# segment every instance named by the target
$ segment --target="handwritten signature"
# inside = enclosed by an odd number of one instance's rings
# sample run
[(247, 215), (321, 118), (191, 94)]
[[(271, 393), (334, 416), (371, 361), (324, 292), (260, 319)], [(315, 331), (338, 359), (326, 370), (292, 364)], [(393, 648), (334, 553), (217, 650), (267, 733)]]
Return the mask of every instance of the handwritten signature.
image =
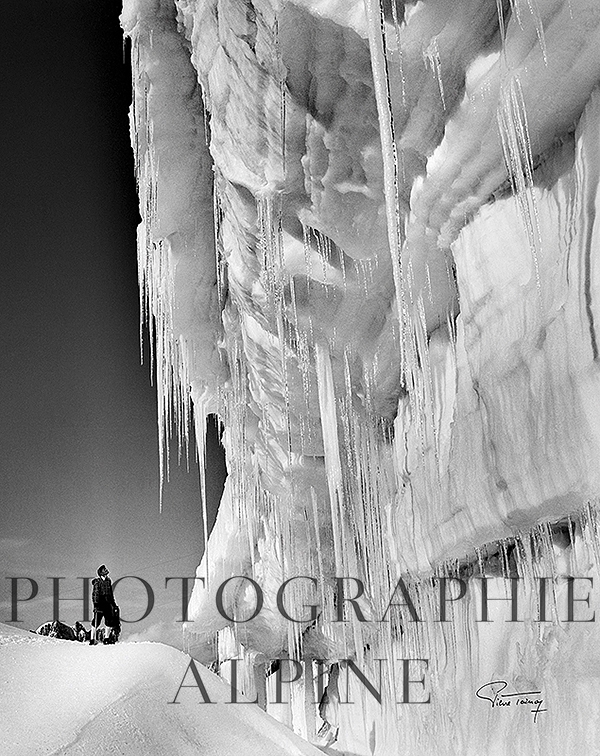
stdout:
[(516, 708), (522, 706), (533, 706), (530, 710), (533, 715), (533, 722), (536, 723), (539, 713), (547, 711), (547, 708), (541, 708), (544, 702), (542, 695), (542, 691), (536, 690), (521, 692), (504, 693), (509, 684), (502, 680), (497, 680), (482, 685), (476, 692), (476, 696), (482, 700), (486, 700), (490, 702), (491, 708), (495, 709), (504, 708)]

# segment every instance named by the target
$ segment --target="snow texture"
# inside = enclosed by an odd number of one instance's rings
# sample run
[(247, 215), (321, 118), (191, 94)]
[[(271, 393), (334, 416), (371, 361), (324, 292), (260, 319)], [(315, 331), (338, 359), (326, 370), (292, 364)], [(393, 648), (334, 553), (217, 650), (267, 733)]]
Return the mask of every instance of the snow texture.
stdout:
[[(314, 658), (372, 660), (402, 656), (402, 646), (432, 660), (436, 705), (383, 713), (363, 697), (356, 710), (309, 707), (302, 681), (279, 718), (322, 745), (356, 754), (502, 753), (509, 742), (525, 753), (554, 753), (567, 735), (573, 751), (586, 752), (599, 735), (587, 688), (597, 684), (594, 625), (533, 622), (533, 603), (523, 627), (485, 626), (473, 618), (475, 598), (464, 601), (450, 629), (433, 622), (432, 577), (520, 575), (531, 594), (540, 576), (597, 576), (600, 471), (599, 274), (594, 252), (599, 246), (600, 6), (596, 0), (381, 0), (126, 0), (121, 23), (132, 41), (135, 96), (131, 122), (141, 199), (140, 274), (143, 309), (156, 331), (161, 447), (174, 424), (184, 444), (192, 408), (201, 459), (207, 413), (219, 414), (229, 474), (215, 527), (197, 574), (208, 581), (193, 592), (187, 638), (201, 658), (265, 660), (286, 653)], [(400, 575), (422, 596), (427, 622), (332, 623), (335, 575), (358, 577), (369, 587), (362, 605), (379, 618)], [(463, 702), (489, 675), (541, 687), (553, 699), (552, 714), (534, 728)], [(232, 627), (216, 610), (215, 591), (234, 574), (252, 576), (264, 589), (265, 605), (257, 619)], [(322, 612), (315, 623), (290, 623), (274, 605), (278, 585), (294, 575), (315, 575)], [(250, 588), (227, 594), (226, 610), (243, 618), (255, 596)], [(314, 599), (311, 584), (297, 580), (290, 588), (289, 606), (301, 607)]]
[(230, 704), (231, 690), (215, 675), (198, 664), (197, 668), (211, 703), (205, 703), (190, 671), (185, 678), (185, 684), (193, 687), (177, 690), (184, 679), (190, 658), (171, 647), (153, 643), (126, 643), (115, 646), (93, 646), (41, 637), (1, 624), (0, 629), (0, 650), (2, 725), (2, 753), (6, 756), (103, 756), (117, 754), (148, 756), (243, 754), (249, 756), (309, 756), (320, 752), (302, 741), (255, 706), (247, 704)]

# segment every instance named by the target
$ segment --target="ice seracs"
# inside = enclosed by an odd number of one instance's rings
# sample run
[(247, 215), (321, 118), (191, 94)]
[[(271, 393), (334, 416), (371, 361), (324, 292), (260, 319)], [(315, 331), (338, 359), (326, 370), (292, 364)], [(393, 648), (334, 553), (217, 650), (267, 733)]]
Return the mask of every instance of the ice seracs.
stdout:
[[(595, 628), (558, 623), (547, 629), (528, 622), (508, 630), (477, 622), (467, 605), (450, 624), (429, 633), (401, 622), (292, 624), (280, 616), (273, 598), (280, 583), (296, 574), (315, 575), (325, 598), (334, 576), (356, 577), (373, 586), (372, 606), (381, 604), (387, 583), (401, 576), (422, 585), (425, 615), (432, 612), (425, 585), (433, 575), (457, 575), (485, 553), (510, 549), (517, 573), (533, 583), (541, 573), (592, 576), (596, 571), (600, 444), (597, 241), (600, 6), (591, 0), (469, 0), (417, 3), (254, 0), (132, 0), (124, 5), (123, 26), (132, 40), (135, 98), (133, 122), (143, 214), (140, 249), (142, 291), (157, 332), (157, 359), (164, 428), (174, 419), (185, 429), (192, 403), (201, 455), (204, 417), (215, 411), (223, 422), (229, 474), (215, 527), (199, 571), (209, 586), (193, 593), (188, 637), (199, 655), (254, 658), (256, 668), (281, 652), (332, 659), (388, 657), (405, 644), (435, 663), (432, 704), (417, 713), (383, 711), (363, 696), (354, 718), (331, 702), (327, 721), (340, 749), (358, 753), (423, 752), (478, 753), (511, 735), (524, 752), (552, 753), (559, 731), (585, 750), (586, 687), (597, 673), (579, 677)], [(479, 676), (507, 675), (534, 683), (542, 670), (547, 697), (561, 703), (534, 734), (524, 724), (461, 708), (451, 692), (476, 690)], [(215, 591), (233, 575), (249, 575), (263, 587), (266, 607), (254, 621), (231, 628), (215, 608)], [(317, 710), (303, 705), (307, 693), (300, 682), (290, 704), (277, 715), (314, 740), (319, 727)], [(566, 524), (571, 534), (557, 565), (555, 537)], [(252, 596), (241, 591), (226, 610), (242, 609)], [(292, 603), (302, 606), (309, 598), (299, 582)], [(569, 701), (559, 689), (561, 678), (575, 691)], [(446, 709), (434, 703), (449, 694)]]

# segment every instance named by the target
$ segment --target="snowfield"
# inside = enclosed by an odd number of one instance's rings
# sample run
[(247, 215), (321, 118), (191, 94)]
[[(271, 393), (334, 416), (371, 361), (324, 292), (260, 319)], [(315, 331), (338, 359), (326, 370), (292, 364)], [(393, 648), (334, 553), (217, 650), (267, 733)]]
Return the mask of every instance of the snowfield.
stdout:
[[(124, 643), (114, 646), (93, 646), (43, 637), (0, 623), (0, 693), (2, 745), (0, 749), (3, 756), (122, 754), (133, 756), (213, 755), (308, 756), (321, 753), (253, 705), (227, 705), (231, 690), (212, 673), (198, 664), (201, 677), (213, 705), (205, 704), (197, 687), (183, 688), (177, 693), (189, 663), (189, 657), (173, 648), (157, 643)], [(185, 685), (195, 685), (191, 671), (185, 679)], [(177, 696), (178, 704), (168, 704)]]

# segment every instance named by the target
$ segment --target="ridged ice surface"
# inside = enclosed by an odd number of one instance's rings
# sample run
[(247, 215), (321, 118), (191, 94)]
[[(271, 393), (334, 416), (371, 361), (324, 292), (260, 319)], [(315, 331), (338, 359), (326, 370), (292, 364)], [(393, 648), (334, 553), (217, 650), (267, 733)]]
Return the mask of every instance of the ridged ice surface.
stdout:
[[(542, 575), (596, 576), (598, 541), (595, 505), (600, 493), (599, 267), (597, 263), (600, 154), (600, 6), (596, 0), (428, 0), (414, 4), (392, 0), (126, 0), (121, 22), (132, 43), (135, 97), (132, 119), (143, 221), (140, 231), (140, 278), (143, 308), (155, 331), (162, 450), (173, 426), (184, 440), (192, 408), (201, 456), (206, 415), (217, 412), (223, 423), (229, 475), (214, 530), (199, 570), (210, 586), (193, 594), (188, 638), (197, 655), (225, 660), (238, 653), (260, 665), (266, 654), (364, 661), (410, 655), (431, 658), (432, 705), (387, 709), (361, 691), (362, 706), (335, 706), (335, 668), (330, 669), (329, 705), (317, 711), (299, 682), (289, 705), (273, 713), (319, 744), (352, 754), (507, 753), (557, 753), (563, 739), (574, 753), (585, 753), (598, 734), (592, 694), (599, 672), (587, 657), (598, 647), (594, 623), (532, 622), (533, 608), (523, 604), (523, 625), (475, 621), (475, 587), (447, 626), (436, 622), (433, 576), (520, 575), (531, 588)], [(333, 576), (359, 577), (369, 589), (362, 603), (371, 618), (380, 617), (399, 575), (422, 595), (424, 622), (331, 623)], [(493, 677), (544, 689), (552, 715), (535, 723), (499, 716), (473, 693)], [(215, 607), (215, 590), (231, 575), (251, 575), (265, 590), (265, 606), (259, 617), (231, 632)], [(312, 626), (287, 622), (275, 608), (275, 590), (285, 579), (299, 574), (316, 576), (323, 612)], [(308, 583), (295, 583), (289, 605), (301, 607), (316, 596)], [(228, 611), (242, 614), (254, 597), (250, 589), (229, 600)]]

